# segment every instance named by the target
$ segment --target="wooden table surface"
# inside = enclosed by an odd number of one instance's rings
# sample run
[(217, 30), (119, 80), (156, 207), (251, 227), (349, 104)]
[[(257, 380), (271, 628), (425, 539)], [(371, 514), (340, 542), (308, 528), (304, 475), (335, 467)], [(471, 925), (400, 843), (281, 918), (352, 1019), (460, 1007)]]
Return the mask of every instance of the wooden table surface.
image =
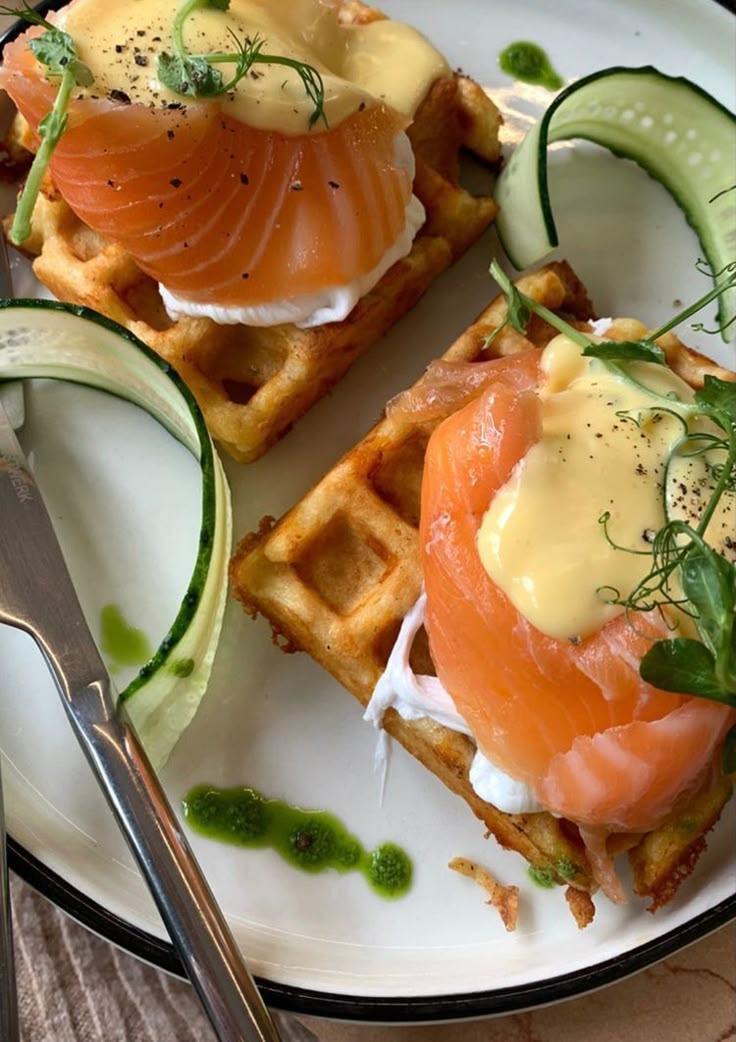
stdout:
[[(20, 881), (13, 878), (12, 886), (23, 1042), (215, 1042), (189, 986), (135, 960), (79, 926)], [(376, 1027), (303, 1019), (304, 1024), (320, 1042), (736, 1042), (736, 926), (735, 922), (658, 965), (620, 983), (576, 1000), (526, 1013), (461, 1024), (411, 1027)], [(283, 1021), (284, 1042), (302, 1042), (295, 1024)]]

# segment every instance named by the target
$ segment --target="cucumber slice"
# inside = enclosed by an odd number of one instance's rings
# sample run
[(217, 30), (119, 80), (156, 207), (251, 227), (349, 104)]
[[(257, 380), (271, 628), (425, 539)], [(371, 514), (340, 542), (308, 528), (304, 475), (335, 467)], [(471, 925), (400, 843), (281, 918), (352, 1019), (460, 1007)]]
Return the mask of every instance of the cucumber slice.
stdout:
[(126, 330), (89, 309), (43, 300), (0, 300), (0, 382), (21, 378), (47, 378), (67, 380), (110, 392), (145, 409), (198, 459), (202, 476), (202, 509), (199, 548), (190, 582), (176, 618), (158, 649), (119, 696), (153, 763), (160, 768), (195, 714), (208, 683), (224, 613), (231, 538), (230, 495), (225, 475), (196, 402), (175, 371)]
[[(685, 78), (668, 77), (652, 67), (633, 68), (613, 67), (582, 78), (559, 95), (513, 153), (496, 186), (496, 199), (501, 209), (496, 224), (504, 250), (515, 267), (522, 269), (538, 262), (559, 243), (549, 196), (547, 173), (547, 147), (549, 143), (583, 137), (634, 161), (669, 190), (697, 235), (715, 278), (736, 256), (736, 118), (716, 100)], [(730, 289), (720, 298), (718, 312), (724, 340), (729, 339), (725, 326), (736, 317), (736, 289)]]

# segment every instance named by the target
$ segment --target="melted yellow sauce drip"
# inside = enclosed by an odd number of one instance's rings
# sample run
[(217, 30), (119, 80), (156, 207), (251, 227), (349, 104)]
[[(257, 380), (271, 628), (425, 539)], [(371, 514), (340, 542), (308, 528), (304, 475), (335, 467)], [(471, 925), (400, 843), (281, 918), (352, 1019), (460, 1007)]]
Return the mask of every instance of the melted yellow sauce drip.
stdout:
[[(710, 481), (705, 460), (675, 459), (668, 469), (667, 460), (684, 434), (683, 422), (666, 413), (648, 411), (655, 402), (637, 381), (675, 401), (688, 402), (694, 397), (691, 388), (667, 367), (641, 362), (626, 367), (633, 380), (618, 374), (596, 359), (583, 358), (580, 347), (562, 335), (550, 342), (542, 356), (542, 382), (539, 392), (543, 436), (528, 452), (490, 504), (478, 534), (478, 549), (484, 568), (526, 619), (542, 632), (558, 639), (577, 639), (597, 631), (623, 609), (608, 602), (614, 596), (626, 598), (652, 568), (651, 541), (670, 515), (695, 524), (709, 497)], [(724, 497), (707, 532), (708, 541), (727, 555), (736, 520), (733, 497)], [(639, 426), (620, 415), (621, 411), (639, 416)], [(599, 520), (607, 512), (609, 539)], [(708, 429), (706, 421), (698, 421), (697, 430)], [(638, 553), (617, 549), (612, 542)]]
[[(212, 9), (194, 11), (184, 25), (184, 42), (191, 53), (235, 52), (232, 31), (241, 39), (264, 38), (264, 52), (306, 62), (322, 74), (325, 92), (324, 113), (331, 128), (362, 107), (384, 101), (411, 119), (433, 82), (450, 71), (445, 60), (417, 30), (389, 19), (360, 26), (341, 25), (338, 18), (340, 3), (320, 0), (233, 0), (228, 12)], [(62, 12), (58, 22), (74, 39), (80, 59), (90, 67), (96, 82), (79, 94), (105, 97), (111, 91), (123, 92), (135, 103), (157, 106), (173, 102), (193, 102), (162, 86), (156, 75), (158, 57), (163, 51), (173, 55), (172, 29), (177, 6), (169, 0), (78, 0)], [(253, 127), (293, 135), (307, 132), (314, 108), (296, 71), (281, 65), (256, 64), (231, 92), (215, 99), (229, 115)], [(236, 68), (229, 63), (217, 65), (227, 83)], [(321, 120), (312, 132), (326, 129)]]

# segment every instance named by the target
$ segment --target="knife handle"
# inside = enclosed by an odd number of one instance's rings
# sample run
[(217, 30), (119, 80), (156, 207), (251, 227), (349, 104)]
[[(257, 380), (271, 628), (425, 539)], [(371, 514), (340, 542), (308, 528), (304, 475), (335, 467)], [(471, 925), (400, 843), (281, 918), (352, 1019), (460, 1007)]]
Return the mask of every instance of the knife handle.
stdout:
[(0, 405), (0, 595), (0, 621), (27, 631), (39, 646), (58, 687), (67, 716), (143, 874), (188, 975), (221, 1042), (279, 1042), (279, 1036), (172, 809), (132, 728), (118, 711), (110, 678), (85, 620), (60, 547), (39, 490), (12, 429)]
[[(244, 963), (235, 942), (148, 759), (130, 725), (120, 715), (103, 712), (96, 723), (88, 713), (82, 721), (76, 717), (71, 704), (64, 700), (74, 729), (95, 774), (103, 781), (102, 789), (136, 859), (189, 977), (221, 1042), (279, 1042), (279, 1034)], [(103, 707), (112, 697), (104, 681), (85, 694)]]

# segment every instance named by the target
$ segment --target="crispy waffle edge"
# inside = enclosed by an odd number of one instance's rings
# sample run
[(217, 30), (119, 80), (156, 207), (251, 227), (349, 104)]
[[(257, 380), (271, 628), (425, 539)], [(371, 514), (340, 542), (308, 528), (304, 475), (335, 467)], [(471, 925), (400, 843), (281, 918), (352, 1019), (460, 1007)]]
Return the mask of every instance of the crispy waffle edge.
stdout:
[[(365, 706), (383, 669), (402, 620), (420, 593), (421, 575), (417, 531), (424, 452), (433, 424), (413, 424), (385, 417), (279, 521), (265, 517), (258, 532), (246, 536), (235, 550), (230, 571), (233, 591), (247, 613), (263, 615), (271, 624), (275, 641), (286, 650), (305, 650)], [(469, 739), (430, 720), (405, 721), (390, 709), (384, 719), (385, 729), (464, 801), (503, 847), (519, 852), (529, 863), (577, 891), (594, 892), (596, 886), (576, 827), (547, 813), (512, 815), (501, 812), (475, 795), (467, 776), (474, 749)], [(662, 827), (644, 837), (618, 837), (618, 851), (629, 850), (636, 894), (651, 899), (652, 910), (670, 900), (705, 846), (705, 833), (713, 826), (730, 795), (731, 785), (721, 781), (674, 814)], [(490, 304), (443, 355), (444, 361), (472, 362), (544, 345), (555, 331), (536, 319), (529, 325), (529, 340), (507, 327), (487, 350), (485, 340), (505, 317), (505, 304), (500, 296)], [(567, 263), (559, 261), (519, 280), (522, 291), (568, 319), (585, 321), (594, 315), (584, 287)], [(734, 378), (669, 335), (662, 342), (672, 367), (693, 385), (700, 386), (706, 372)], [(568, 902), (580, 926), (590, 922), (593, 906), (568, 895)], [(432, 671), (427, 649), (418, 638), (413, 651), (414, 667), (424, 672)]]

